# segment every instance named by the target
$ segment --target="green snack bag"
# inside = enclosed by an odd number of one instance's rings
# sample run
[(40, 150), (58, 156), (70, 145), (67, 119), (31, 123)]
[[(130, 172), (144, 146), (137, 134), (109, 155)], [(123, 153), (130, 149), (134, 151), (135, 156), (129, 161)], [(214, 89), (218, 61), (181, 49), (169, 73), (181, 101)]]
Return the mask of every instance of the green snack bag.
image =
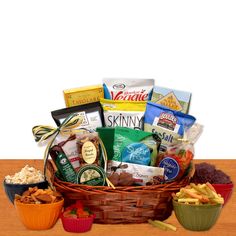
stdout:
[(158, 154), (161, 141), (160, 137), (156, 134), (139, 130), (135, 130), (133, 129), (121, 127), (116, 127), (114, 134), (114, 143), (113, 147), (114, 153), (112, 160), (116, 161), (132, 163), (143, 165), (155, 166), (157, 159)]
[(103, 143), (105, 147), (107, 153), (108, 159), (108, 160), (112, 160), (112, 158), (114, 154), (113, 150), (114, 134), (114, 130), (116, 129), (107, 127), (104, 128), (100, 127), (96, 129), (96, 132), (98, 132), (99, 136)]

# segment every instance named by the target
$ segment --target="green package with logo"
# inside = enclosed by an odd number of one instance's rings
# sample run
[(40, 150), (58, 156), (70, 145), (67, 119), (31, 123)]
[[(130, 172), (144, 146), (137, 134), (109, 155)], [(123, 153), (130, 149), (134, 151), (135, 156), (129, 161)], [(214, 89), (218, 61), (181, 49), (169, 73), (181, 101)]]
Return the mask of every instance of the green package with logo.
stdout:
[(114, 137), (113, 152), (114, 152), (112, 160), (117, 161), (137, 164), (151, 166), (155, 166), (158, 157), (159, 149), (161, 143), (161, 139), (157, 134), (128, 128), (120, 127), (116, 127), (114, 131)]

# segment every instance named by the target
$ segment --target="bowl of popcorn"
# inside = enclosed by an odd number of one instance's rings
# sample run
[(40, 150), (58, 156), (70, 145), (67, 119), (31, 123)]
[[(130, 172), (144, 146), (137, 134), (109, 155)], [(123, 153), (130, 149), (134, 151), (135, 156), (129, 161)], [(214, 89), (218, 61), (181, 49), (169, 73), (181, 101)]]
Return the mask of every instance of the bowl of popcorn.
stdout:
[(57, 192), (50, 189), (39, 189), (37, 187), (29, 188), (21, 195), (15, 195), (14, 205), (18, 216), (20, 220), (26, 228), (33, 230), (44, 230), (52, 228), (58, 219), (60, 215), (64, 202), (64, 200), (60, 193)]
[(41, 172), (41, 171), (29, 166), (30, 165), (26, 165), (26, 166), (22, 168), (20, 172), (18, 172), (13, 175), (9, 175), (5, 176), (3, 183), (5, 191), (6, 194), (10, 201), (14, 204), (15, 194), (22, 195), (24, 191), (28, 190), (29, 187), (33, 187), (37, 186), (39, 188), (44, 189), (48, 187), (48, 183), (45, 179), (44, 175)]
[(210, 183), (202, 184), (196, 184), (192, 183), (184, 188), (183, 188), (177, 193), (173, 195), (173, 206), (176, 217), (181, 225), (186, 229), (194, 231), (204, 231), (208, 230), (213, 227), (217, 220), (220, 214), (224, 200), (215, 190)]

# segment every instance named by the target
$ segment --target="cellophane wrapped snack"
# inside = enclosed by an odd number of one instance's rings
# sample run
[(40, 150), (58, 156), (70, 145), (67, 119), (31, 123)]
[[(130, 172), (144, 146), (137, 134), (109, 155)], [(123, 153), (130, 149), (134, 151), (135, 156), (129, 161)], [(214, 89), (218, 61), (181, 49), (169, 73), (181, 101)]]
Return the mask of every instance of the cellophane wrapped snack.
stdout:
[(75, 133), (74, 135), (71, 135), (65, 139), (65, 137), (60, 135), (58, 135), (55, 141), (55, 144), (59, 145), (62, 149), (76, 171), (78, 171), (78, 170), (80, 166), (80, 162), (79, 155), (77, 147), (77, 141)]
[(101, 165), (100, 153), (99, 142), (98, 133), (94, 132), (92, 133), (86, 133), (75, 136), (77, 137), (77, 147), (79, 158), (80, 164), (81, 166), (89, 164)]
[(149, 185), (162, 183), (163, 181), (164, 172), (164, 168), (134, 164), (130, 163), (113, 161), (109, 160), (108, 162), (108, 166), (107, 173), (109, 179), (115, 186), (119, 186), (142, 185)]
[(159, 167), (163, 167), (165, 170), (165, 181), (167, 182), (181, 179), (191, 167), (191, 162), (194, 157), (194, 145), (201, 134), (203, 130), (203, 126), (199, 124), (195, 123), (191, 128), (186, 131), (183, 139), (179, 139), (177, 144), (168, 147), (165, 153), (161, 154), (157, 163), (158, 168)]
[(105, 164), (103, 159), (103, 155), (100, 149), (99, 137), (97, 132), (78, 132), (80, 133), (73, 134), (69, 136), (58, 135), (55, 141), (53, 146), (51, 147), (49, 152), (51, 157), (58, 169), (57, 177), (63, 180), (70, 182), (76, 182), (78, 178), (77, 176), (83, 166), (92, 166), (90, 167), (96, 166), (99, 168)]

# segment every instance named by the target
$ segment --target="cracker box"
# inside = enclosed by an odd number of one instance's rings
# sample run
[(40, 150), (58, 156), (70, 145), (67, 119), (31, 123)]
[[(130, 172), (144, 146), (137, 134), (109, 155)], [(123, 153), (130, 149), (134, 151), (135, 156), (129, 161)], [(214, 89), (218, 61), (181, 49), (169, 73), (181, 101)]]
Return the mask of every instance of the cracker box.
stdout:
[(65, 103), (66, 103), (66, 107), (70, 107), (85, 104), (92, 103), (100, 101), (100, 98), (103, 98), (104, 96), (103, 86), (101, 85), (95, 85), (93, 86), (89, 86), (78, 88), (71, 89), (65, 90), (63, 91), (64, 95)]
[(155, 86), (153, 90), (153, 93), (151, 101), (155, 103), (160, 104), (174, 110), (180, 111), (187, 114), (188, 113), (191, 99), (191, 94), (192, 93), (178, 90), (156, 86)]

